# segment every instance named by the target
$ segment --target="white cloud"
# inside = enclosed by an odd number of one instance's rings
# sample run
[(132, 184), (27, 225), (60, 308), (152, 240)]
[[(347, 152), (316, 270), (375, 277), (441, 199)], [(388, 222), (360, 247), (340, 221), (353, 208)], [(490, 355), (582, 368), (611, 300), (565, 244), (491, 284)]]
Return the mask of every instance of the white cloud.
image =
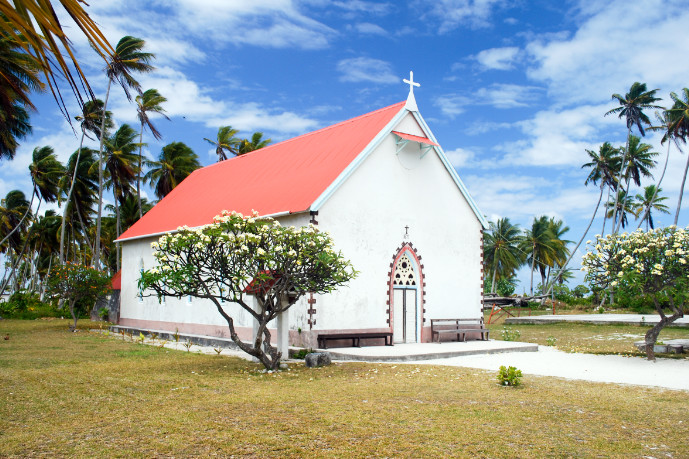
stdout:
[(349, 0), (345, 1), (335, 1), (331, 3), (336, 6), (350, 12), (358, 12), (377, 15), (384, 15), (388, 13), (393, 6), (392, 4), (357, 0)]
[(470, 165), (474, 160), (476, 156), (474, 152), (463, 148), (458, 148), (449, 151), (445, 151), (445, 155), (451, 163), (453, 167), (458, 168), (471, 167)]
[(337, 65), (337, 69), (342, 75), (339, 80), (346, 82), (369, 82), (383, 84), (392, 84), (400, 82), (401, 78), (397, 77), (393, 71), (392, 66), (389, 62), (377, 59), (362, 57), (346, 59), (339, 61)]
[(365, 22), (363, 23), (359, 23), (355, 25), (355, 30), (361, 34), (368, 35), (375, 35), (386, 36), (388, 35), (387, 31), (383, 28), (377, 25), (372, 23)]
[(503, 3), (498, 0), (428, 0), (422, 3), (422, 8), (428, 9), (428, 12), (422, 16), (422, 19), (427, 19), (435, 24), (440, 23), (438, 30), (441, 33), (445, 33), (455, 29), (461, 26), (467, 26), (475, 28), (490, 26), (490, 17), (495, 6)]
[(514, 63), (519, 53), (519, 48), (515, 47), (505, 47), (501, 48), (493, 48), (481, 51), (474, 58), (484, 69), (503, 70), (508, 70), (514, 67)]
[(499, 149), (506, 152), (505, 162), (509, 164), (539, 166), (564, 166), (568, 165), (579, 166), (585, 162), (586, 154), (584, 149), (597, 149), (597, 145), (603, 142), (600, 138), (601, 132), (606, 125), (610, 125), (612, 120), (602, 116), (605, 110), (605, 106), (586, 105), (567, 110), (546, 110), (538, 112), (532, 119), (516, 123), (528, 137), (519, 141), (500, 145)]
[(596, 8), (587, 7), (590, 2), (581, 2), (580, 17), (581, 25), (572, 36), (555, 38), (551, 37), (538, 38), (527, 45), (526, 49), (534, 63), (528, 71), (529, 78), (547, 83), (556, 103), (565, 104), (609, 100), (612, 93), (624, 93), (634, 81), (646, 82), (650, 89), (659, 87), (668, 92), (686, 86), (686, 76), (689, 72), (689, 60), (680, 58), (689, 48), (689, 35), (684, 32), (689, 21), (689, 12), (685, 2), (677, 1), (650, 0), (646, 2), (632, 2), (618, 0), (598, 4)]
[(521, 107), (528, 106), (536, 97), (539, 88), (531, 86), (523, 86), (511, 84), (493, 84), (488, 87), (480, 88), (469, 95), (459, 94), (450, 94), (438, 97), (434, 101), (434, 105), (438, 106), (445, 115), (450, 117), (454, 117), (464, 112), (466, 106), (475, 106), (486, 105), (501, 109)]

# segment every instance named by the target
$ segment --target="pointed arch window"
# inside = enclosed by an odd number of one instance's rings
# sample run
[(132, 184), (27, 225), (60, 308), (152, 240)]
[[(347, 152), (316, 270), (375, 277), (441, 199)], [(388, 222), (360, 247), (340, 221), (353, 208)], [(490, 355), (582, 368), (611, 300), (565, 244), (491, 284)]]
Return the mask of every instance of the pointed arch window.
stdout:
[(393, 281), (393, 285), (402, 286), (416, 286), (417, 284), (416, 274), (411, 261), (407, 254), (405, 252), (398, 260), (395, 267), (395, 273)]

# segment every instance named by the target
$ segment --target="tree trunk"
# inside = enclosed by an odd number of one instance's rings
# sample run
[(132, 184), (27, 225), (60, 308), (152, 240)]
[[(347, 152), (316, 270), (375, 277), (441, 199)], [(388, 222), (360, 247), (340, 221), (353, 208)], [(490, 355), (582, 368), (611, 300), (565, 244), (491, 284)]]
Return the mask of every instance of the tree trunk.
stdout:
[[(116, 187), (113, 182), (113, 188), (114, 202), (116, 214), (116, 233), (119, 238), (121, 231), (121, 219), (120, 214), (119, 203), (118, 198), (116, 194)], [(120, 255), (117, 243), (115, 243), (116, 257), (116, 265), (118, 272), (120, 269)]]
[(666, 154), (666, 158), (663, 170), (659, 179), (656, 185), (656, 189), (646, 210), (641, 220), (637, 229), (640, 228), (644, 221), (646, 219), (647, 227), (648, 232), (648, 226), (650, 218), (649, 213), (650, 215), (651, 208), (659, 190), (665, 174), (668, 163), (669, 157), (670, 147), (671, 145), (668, 139), (668, 146)]
[(532, 250), (532, 264), (531, 268), (530, 287), (530, 295), (533, 296), (533, 280), (535, 268), (535, 244)]
[(491, 288), (491, 293), (496, 293), (496, 285), (497, 267), (497, 262), (496, 265), (494, 268), (492, 281)]
[(139, 159), (138, 163), (137, 184), (137, 198), (139, 218), (140, 220), (142, 217), (142, 213), (141, 196), (140, 189), (142, 169), (142, 138), (144, 126), (143, 120), (141, 126), (140, 136)]
[(59, 260), (60, 264), (63, 264), (65, 259), (64, 254), (64, 239), (66, 220), (66, 215), (68, 206), (72, 195), (75, 182), (80, 159), (80, 154), (83, 147), (83, 143), (85, 135), (84, 129), (82, 126), (82, 135), (75, 165), (74, 172), (72, 176), (72, 181), (67, 197), (64, 209), (62, 215), (62, 222), (60, 238), (60, 253)]
[(680, 213), (681, 205), (687, 174), (689, 167), (689, 153), (687, 154), (687, 160), (680, 189), (679, 194), (678, 203), (674, 220), (674, 225), (677, 226), (679, 214)]
[(75, 332), (77, 331), (77, 327), (78, 315), (76, 314), (75, 307), (76, 300), (70, 298), (69, 303), (69, 308), (71, 315), (73, 319), (73, 325), (70, 326), (70, 331)]
[(629, 148), (629, 140), (631, 133), (631, 127), (629, 127), (628, 132), (625, 151), (618, 176), (617, 185), (615, 192), (615, 202), (613, 210), (613, 220), (612, 218), (613, 226), (613, 234), (616, 234), (615, 224), (617, 216), (617, 210), (619, 195), (617, 188), (619, 188), (621, 184), (622, 177), (625, 170), (627, 157)]
[(658, 336), (661, 330), (666, 326), (672, 323), (679, 318), (683, 317), (683, 304), (678, 308), (674, 306), (674, 302), (670, 296), (670, 304), (673, 311), (673, 315), (669, 317), (665, 316), (657, 299), (654, 297), (653, 299), (656, 309), (660, 316), (660, 321), (647, 331), (645, 338), (645, 344), (647, 359), (650, 361), (655, 361), (655, 357), (654, 346), (657, 341)]
[(112, 80), (108, 78), (108, 84), (103, 109), (101, 127), (99, 151), (99, 193), (95, 241), (94, 254), (92, 262), (93, 267), (97, 269), (101, 269), (100, 260), (100, 245), (102, 209), (103, 191), (103, 147), (105, 135), (105, 124), (107, 107)]

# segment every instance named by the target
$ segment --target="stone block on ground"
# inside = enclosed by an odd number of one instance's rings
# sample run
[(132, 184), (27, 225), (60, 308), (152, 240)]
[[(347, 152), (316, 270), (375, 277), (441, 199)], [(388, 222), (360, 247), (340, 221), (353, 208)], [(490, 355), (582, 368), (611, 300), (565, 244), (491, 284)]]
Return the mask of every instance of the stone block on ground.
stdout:
[(316, 352), (314, 353), (310, 353), (305, 356), (305, 365), (310, 368), (326, 366), (331, 364), (331, 358), (329, 353), (325, 352)]

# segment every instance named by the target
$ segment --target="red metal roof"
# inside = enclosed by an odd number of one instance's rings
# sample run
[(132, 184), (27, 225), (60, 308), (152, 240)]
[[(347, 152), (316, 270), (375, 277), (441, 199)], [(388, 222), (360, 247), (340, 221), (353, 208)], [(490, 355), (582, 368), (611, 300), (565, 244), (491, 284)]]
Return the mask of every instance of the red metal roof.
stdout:
[(275, 144), (250, 153), (207, 166), (194, 172), (174, 189), (140, 220), (121, 235), (120, 240), (152, 235), (174, 230), (183, 225), (194, 227), (208, 224), (223, 210), (233, 210), (246, 214), (256, 209), (262, 216), (286, 212), (292, 213), (306, 211), (325, 190), (403, 108), (406, 103), (402, 102), (337, 124)]
[(421, 143), (434, 146), (439, 146), (438, 144), (425, 137), (418, 136), (406, 133), (395, 131), (391, 131), (396, 135), (403, 139)]
[(121, 290), (121, 270), (119, 270), (113, 276), (111, 280), (111, 286), (113, 290)]

